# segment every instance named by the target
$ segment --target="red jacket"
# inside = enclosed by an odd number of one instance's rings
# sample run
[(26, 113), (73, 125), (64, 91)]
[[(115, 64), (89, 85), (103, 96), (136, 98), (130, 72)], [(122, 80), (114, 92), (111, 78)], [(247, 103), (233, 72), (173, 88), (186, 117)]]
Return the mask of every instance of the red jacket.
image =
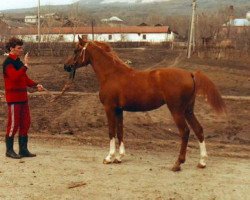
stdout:
[(17, 56), (12, 54), (9, 54), (9, 55), (6, 59), (3, 64), (3, 70), (5, 86), (5, 94), (7, 103), (12, 103), (25, 102), (28, 100), (27, 93), (27, 87), (32, 87), (37, 86), (37, 83), (30, 79), (29, 78), (26, 73), (27, 69)]

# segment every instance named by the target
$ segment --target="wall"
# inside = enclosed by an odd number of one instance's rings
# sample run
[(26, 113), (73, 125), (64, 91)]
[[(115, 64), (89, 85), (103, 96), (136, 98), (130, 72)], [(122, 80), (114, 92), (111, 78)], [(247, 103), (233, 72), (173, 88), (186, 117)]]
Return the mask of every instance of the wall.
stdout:
[[(148, 33), (144, 34), (144, 33), (139, 34), (135, 33), (122, 34), (118, 33), (116, 34), (94, 34), (94, 40), (100, 41), (113, 42), (148, 42), (157, 43), (169, 41), (173, 41), (175, 37), (174, 33), (169, 34), (167, 33), (157, 33), (159, 34), (153, 33), (154, 34)], [(72, 42), (77, 40), (77, 36), (78, 34), (50, 34), (46, 34), (41, 36), (41, 41), (44, 42)], [(17, 36), (23, 39), (27, 42), (37, 42), (37, 36), (35, 35), (19, 35)], [(88, 40), (92, 40), (92, 34), (87, 34), (87, 38)], [(146, 39), (143, 38), (143, 35), (146, 35)], [(111, 38), (109, 37), (112, 36)]]

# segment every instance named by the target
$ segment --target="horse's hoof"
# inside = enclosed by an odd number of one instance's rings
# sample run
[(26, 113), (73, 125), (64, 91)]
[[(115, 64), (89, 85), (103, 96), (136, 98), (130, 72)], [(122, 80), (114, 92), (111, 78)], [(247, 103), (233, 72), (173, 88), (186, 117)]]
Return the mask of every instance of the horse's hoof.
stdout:
[(202, 169), (207, 167), (206, 166), (206, 165), (199, 163), (198, 163), (197, 167)]
[(119, 164), (123, 161), (116, 159), (113, 161), (113, 163), (118, 164)]
[(176, 165), (172, 167), (172, 171), (175, 172), (181, 171), (181, 167), (178, 165)]
[(105, 158), (103, 161), (103, 164), (111, 164), (111, 161), (107, 161)]

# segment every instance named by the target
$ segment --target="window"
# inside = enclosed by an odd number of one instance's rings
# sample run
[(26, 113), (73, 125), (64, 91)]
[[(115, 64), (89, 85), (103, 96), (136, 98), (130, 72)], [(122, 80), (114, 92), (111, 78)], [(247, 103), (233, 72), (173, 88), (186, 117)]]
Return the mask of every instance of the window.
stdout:
[(59, 35), (58, 39), (61, 41), (65, 38), (64, 37), (63, 35)]
[(146, 35), (144, 33), (143, 37), (144, 41), (146, 39)]
[(112, 35), (109, 35), (108, 38), (110, 40), (112, 40)]

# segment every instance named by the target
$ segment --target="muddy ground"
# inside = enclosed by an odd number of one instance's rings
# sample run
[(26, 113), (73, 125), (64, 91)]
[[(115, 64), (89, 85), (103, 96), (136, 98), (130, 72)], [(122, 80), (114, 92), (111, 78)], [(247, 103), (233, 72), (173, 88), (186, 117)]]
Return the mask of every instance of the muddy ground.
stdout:
[[(170, 169), (178, 155), (179, 147), (178, 133), (166, 105), (157, 110), (141, 113), (125, 113), (124, 119), (125, 133), (125, 144), (127, 148), (127, 155), (121, 165), (103, 165), (102, 160), (108, 151), (108, 138), (106, 117), (98, 98), (98, 84), (91, 66), (78, 70), (74, 86), (69, 90), (79, 92), (73, 95), (67, 94), (51, 104), (49, 94), (30, 96), (32, 123), (30, 131), (31, 139), (31, 149), (39, 155), (33, 159), (11, 160), (4, 157), (4, 146), (3, 139), (6, 120), (6, 105), (1, 102), (0, 118), (1, 145), (0, 186), (0, 199), (14, 199), (18, 195), (19, 199), (249, 199), (250, 195), (249, 189), (250, 179), (249, 155), (250, 149), (249, 120), (250, 100), (225, 100), (228, 111), (228, 116), (217, 116), (205, 102), (202, 98), (198, 98), (195, 111), (204, 129), (209, 157), (206, 169), (201, 170), (196, 168), (199, 157), (199, 151), (197, 141), (192, 132), (191, 135), (187, 158), (180, 173), (172, 173)], [(138, 49), (116, 49), (121, 59), (133, 61), (131, 66), (139, 69), (152, 68), (163, 66), (176, 66), (193, 71), (199, 69), (205, 72), (216, 84), (223, 95), (250, 96), (250, 71), (248, 62), (213, 60), (203, 60), (196, 58), (187, 61), (182, 51), (170, 51), (163, 48), (140, 48)], [(39, 81), (50, 91), (60, 91), (69, 76), (63, 70), (62, 65), (64, 58), (42, 58), (31, 58), (32, 68), (28, 73), (34, 79)], [(0, 75), (0, 89), (4, 88), (2, 79)]]

